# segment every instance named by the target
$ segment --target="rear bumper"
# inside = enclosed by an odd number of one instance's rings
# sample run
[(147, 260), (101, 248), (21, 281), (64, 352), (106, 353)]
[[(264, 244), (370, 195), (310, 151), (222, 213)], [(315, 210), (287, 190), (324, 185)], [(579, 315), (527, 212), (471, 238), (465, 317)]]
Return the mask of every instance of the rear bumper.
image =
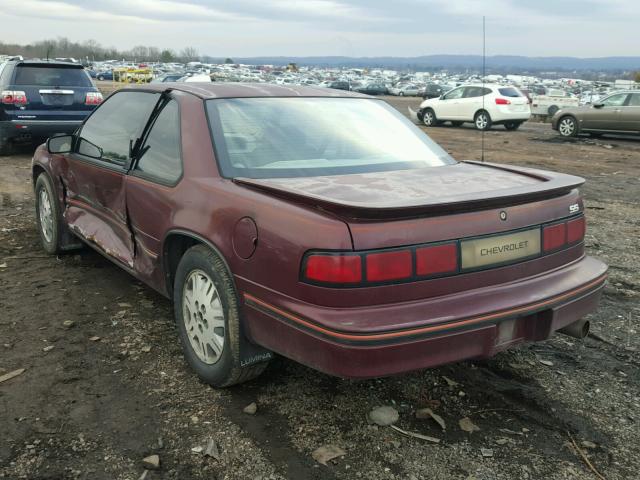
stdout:
[[(572, 264), (560, 269), (517, 282), (415, 302), (366, 308), (335, 309), (300, 303), (286, 297), (280, 297), (239, 280), (239, 288), (243, 293), (246, 330), (252, 341), (278, 353), (323, 372), (341, 377), (362, 378), (385, 376), (467, 359), (487, 357), (516, 344), (547, 339), (555, 331), (579, 319), (596, 309), (606, 280), (606, 265), (592, 258), (584, 257)], [(387, 319), (388, 329), (365, 329), (362, 315), (384, 315)], [(394, 324), (407, 318), (420, 319), (413, 327), (400, 330), (394, 328)], [(339, 330), (324, 319), (341, 317), (344, 328)]]
[(0, 137), (18, 142), (23, 141), (27, 142), (36, 139), (40, 140), (45, 139), (57, 133), (72, 134), (82, 124), (82, 120), (64, 121), (32, 120), (27, 120), (21, 121), (14, 120), (0, 122)]
[(521, 112), (511, 112), (505, 109), (503, 112), (500, 108), (497, 108), (491, 115), (493, 123), (501, 123), (507, 121), (518, 121), (520, 122), (530, 120), (531, 114), (529, 110)]

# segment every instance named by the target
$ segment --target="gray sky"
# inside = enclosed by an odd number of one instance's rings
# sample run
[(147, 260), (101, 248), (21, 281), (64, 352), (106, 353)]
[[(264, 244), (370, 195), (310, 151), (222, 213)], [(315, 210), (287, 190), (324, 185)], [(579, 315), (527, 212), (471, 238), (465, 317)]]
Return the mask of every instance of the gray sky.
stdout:
[(487, 54), (586, 57), (640, 55), (640, 0), (217, 0), (0, 0), (0, 41), (21, 43), (62, 36), (74, 41), (94, 39), (104, 45), (125, 49), (140, 44), (178, 50), (193, 45), (200, 53), (220, 57), (275, 55), (307, 56), (328, 55), (364, 56), (411, 56), (435, 54), (481, 54), (481, 16), (487, 15)]

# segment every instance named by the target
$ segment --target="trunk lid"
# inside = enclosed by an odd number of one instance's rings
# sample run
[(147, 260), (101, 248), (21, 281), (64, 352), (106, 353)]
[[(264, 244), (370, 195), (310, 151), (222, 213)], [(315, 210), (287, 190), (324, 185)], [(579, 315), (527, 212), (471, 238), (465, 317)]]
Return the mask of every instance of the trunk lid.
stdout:
[(453, 165), (413, 170), (338, 176), (277, 179), (235, 179), (237, 183), (329, 213), (342, 219), (349, 226), (354, 250), (382, 249), (436, 242), (474, 238), (537, 228), (542, 225), (571, 215), (583, 209), (577, 188), (585, 181), (580, 177), (532, 169), (476, 162), (463, 162)]
[(361, 220), (386, 219), (400, 219), (458, 213), (490, 208), (503, 207), (560, 196), (569, 192), (584, 183), (584, 179), (575, 176), (532, 169), (469, 161), (440, 167), (336, 176), (262, 179), (236, 178), (235, 182), (295, 201), (326, 210), (348, 219)]

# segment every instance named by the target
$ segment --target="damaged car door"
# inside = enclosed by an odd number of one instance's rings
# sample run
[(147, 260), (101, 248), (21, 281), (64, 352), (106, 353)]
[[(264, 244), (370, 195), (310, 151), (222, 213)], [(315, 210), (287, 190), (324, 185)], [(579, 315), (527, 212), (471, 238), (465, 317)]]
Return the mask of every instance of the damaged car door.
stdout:
[(72, 153), (67, 155), (67, 171), (63, 178), (65, 189), (65, 219), (70, 228), (77, 234), (111, 257), (130, 268), (134, 267), (134, 242), (126, 205), (125, 175), (129, 166), (132, 146), (142, 133), (147, 120), (159, 98), (159, 93), (124, 91), (113, 94), (89, 117), (77, 133)]

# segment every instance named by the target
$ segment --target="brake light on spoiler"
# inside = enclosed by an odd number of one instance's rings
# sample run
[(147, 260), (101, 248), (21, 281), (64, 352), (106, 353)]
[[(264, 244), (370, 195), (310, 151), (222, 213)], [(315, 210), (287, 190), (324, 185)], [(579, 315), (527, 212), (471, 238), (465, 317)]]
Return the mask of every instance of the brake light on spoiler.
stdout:
[[(489, 268), (530, 259), (536, 256), (552, 253), (583, 241), (585, 234), (586, 225), (584, 215), (568, 220), (495, 235), (398, 248), (357, 252), (308, 252), (302, 260), (301, 282), (330, 287), (342, 287), (369, 286), (393, 283), (402, 283), (463, 273), (481, 268)], [(511, 237), (521, 236), (524, 240), (526, 235), (536, 246), (535, 251), (512, 258), (508, 257), (511, 245), (507, 244), (488, 249), (493, 254), (504, 249), (505, 260), (487, 264), (479, 261), (471, 266), (463, 260), (469, 257), (469, 251), (477, 248), (486, 253), (485, 239), (493, 238), (512, 242)], [(513, 248), (520, 249), (526, 241), (522, 241)]]

